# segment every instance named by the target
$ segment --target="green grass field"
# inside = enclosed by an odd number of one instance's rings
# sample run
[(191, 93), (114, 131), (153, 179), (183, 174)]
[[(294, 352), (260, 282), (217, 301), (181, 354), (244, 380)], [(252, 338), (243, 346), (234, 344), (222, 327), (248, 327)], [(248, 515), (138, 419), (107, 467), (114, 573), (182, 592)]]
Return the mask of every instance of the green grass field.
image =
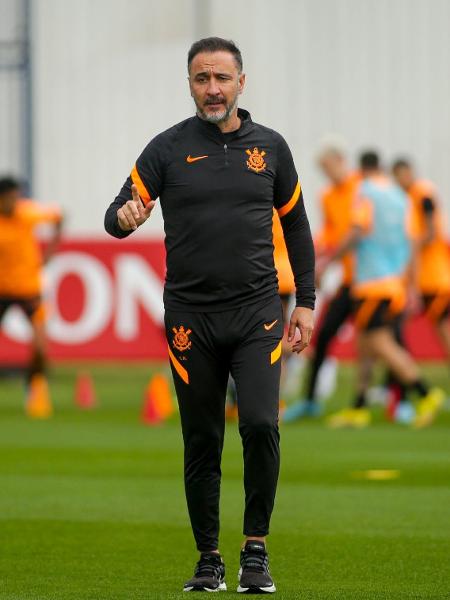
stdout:
[[(31, 422), (22, 415), (23, 391), (19, 380), (0, 380), (0, 599), (15, 600), (123, 600), (183, 598), (182, 583), (191, 576), (196, 556), (188, 522), (182, 486), (182, 445), (177, 417), (162, 427), (148, 428), (139, 422), (140, 403), (150, 370), (141, 366), (91, 366), (100, 402), (92, 412), (82, 412), (73, 405), (74, 368), (62, 366), (54, 370), (51, 387), (57, 414), (47, 422)], [(282, 427), (282, 471), (269, 545), (274, 576), (281, 599), (450, 599), (450, 413), (443, 413), (432, 428), (417, 432), (384, 422), (378, 413), (374, 425), (366, 431), (329, 431), (318, 421)], [(228, 593), (235, 596), (243, 505), (241, 449), (236, 424), (228, 425), (223, 464), (221, 551), (226, 558)], [(340, 370), (338, 391), (329, 405), (332, 409), (348, 400), (351, 392), (351, 368)], [(399, 479), (388, 481), (367, 481), (354, 474), (369, 469), (398, 469)], [(444, 366), (428, 366), (426, 372), (434, 381), (450, 391)]]

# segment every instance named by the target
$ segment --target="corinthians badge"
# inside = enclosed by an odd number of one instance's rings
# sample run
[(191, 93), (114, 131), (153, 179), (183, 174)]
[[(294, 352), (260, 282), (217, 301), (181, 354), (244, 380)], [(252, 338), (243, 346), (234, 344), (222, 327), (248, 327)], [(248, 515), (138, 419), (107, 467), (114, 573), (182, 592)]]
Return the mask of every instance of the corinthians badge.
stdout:
[(176, 326), (172, 328), (175, 335), (173, 339), (173, 345), (178, 351), (183, 352), (191, 348), (192, 344), (188, 336), (192, 333), (191, 329), (185, 330), (184, 326), (180, 326), (177, 330)]
[(246, 152), (249, 157), (246, 162), (248, 169), (252, 170), (257, 173), (258, 173), (266, 169), (266, 163), (264, 157), (266, 153), (265, 151), (260, 152), (256, 146), (251, 152), (248, 148)]

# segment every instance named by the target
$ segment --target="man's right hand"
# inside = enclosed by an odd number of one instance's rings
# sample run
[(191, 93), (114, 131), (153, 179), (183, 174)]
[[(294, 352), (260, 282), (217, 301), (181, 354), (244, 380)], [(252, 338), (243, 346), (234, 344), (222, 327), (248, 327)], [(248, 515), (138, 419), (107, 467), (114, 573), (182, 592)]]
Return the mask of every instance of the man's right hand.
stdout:
[(131, 187), (132, 195), (132, 200), (127, 201), (117, 212), (119, 227), (124, 231), (136, 230), (141, 225), (148, 219), (155, 205), (155, 201), (150, 201), (145, 207), (138, 193), (137, 187), (134, 183)]

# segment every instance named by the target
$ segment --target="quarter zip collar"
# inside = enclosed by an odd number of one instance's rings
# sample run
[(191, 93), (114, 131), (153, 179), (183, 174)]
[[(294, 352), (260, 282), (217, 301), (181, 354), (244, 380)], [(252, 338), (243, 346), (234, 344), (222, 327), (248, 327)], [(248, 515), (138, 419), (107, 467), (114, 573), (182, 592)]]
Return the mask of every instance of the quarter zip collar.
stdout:
[[(238, 116), (241, 121), (240, 127), (236, 131), (227, 133), (226, 136), (231, 135), (236, 138), (241, 137), (248, 133), (252, 129), (253, 125), (250, 113), (244, 109), (238, 108)], [(204, 132), (209, 134), (222, 143), (224, 139), (224, 135), (216, 124), (205, 120), (196, 115), (194, 118), (198, 127)]]

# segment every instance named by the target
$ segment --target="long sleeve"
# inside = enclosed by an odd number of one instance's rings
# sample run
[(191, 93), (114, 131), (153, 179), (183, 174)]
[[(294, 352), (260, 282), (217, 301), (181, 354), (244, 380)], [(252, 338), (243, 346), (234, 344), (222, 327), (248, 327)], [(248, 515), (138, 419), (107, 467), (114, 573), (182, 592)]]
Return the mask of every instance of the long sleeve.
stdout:
[(126, 202), (132, 198), (131, 185), (136, 184), (142, 201), (146, 205), (149, 201), (157, 199), (162, 189), (164, 173), (164, 156), (167, 144), (161, 133), (148, 144), (137, 160), (117, 197), (110, 205), (105, 214), (104, 222), (105, 230), (114, 237), (121, 239), (126, 237), (132, 233), (132, 231), (125, 231), (120, 228), (117, 216), (117, 212)]
[(309, 224), (303, 200), (303, 196), (291, 153), (284, 139), (280, 137), (277, 160), (277, 172), (274, 191), (274, 205), (278, 212), (283, 230), (286, 245), (296, 285), (296, 305), (313, 309), (315, 304), (315, 286), (314, 281), (315, 259), (314, 247)]

